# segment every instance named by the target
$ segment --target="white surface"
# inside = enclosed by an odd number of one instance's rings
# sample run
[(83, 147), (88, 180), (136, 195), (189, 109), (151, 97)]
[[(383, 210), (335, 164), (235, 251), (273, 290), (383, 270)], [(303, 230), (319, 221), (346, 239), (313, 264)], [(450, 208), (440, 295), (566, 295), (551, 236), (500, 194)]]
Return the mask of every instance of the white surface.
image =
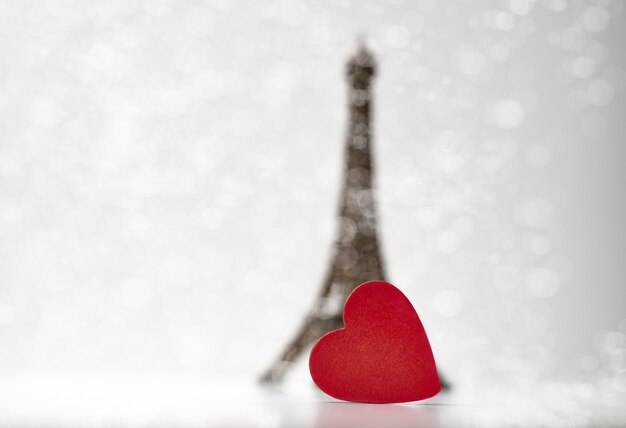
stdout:
[(270, 390), (236, 379), (169, 378), (155, 375), (136, 378), (96, 377), (92, 376), (22, 377), (16, 379), (4, 379), (0, 387), (0, 426), (122, 427), (165, 426), (240, 427), (447, 427), (597, 427), (626, 426), (626, 410), (621, 402), (609, 399), (597, 393), (590, 396), (583, 385), (548, 383), (534, 389), (511, 391), (506, 386), (485, 382), (480, 388), (465, 390), (457, 388), (449, 393), (444, 393), (423, 402), (394, 405), (373, 405), (339, 402), (324, 395), (310, 383), (282, 391)]

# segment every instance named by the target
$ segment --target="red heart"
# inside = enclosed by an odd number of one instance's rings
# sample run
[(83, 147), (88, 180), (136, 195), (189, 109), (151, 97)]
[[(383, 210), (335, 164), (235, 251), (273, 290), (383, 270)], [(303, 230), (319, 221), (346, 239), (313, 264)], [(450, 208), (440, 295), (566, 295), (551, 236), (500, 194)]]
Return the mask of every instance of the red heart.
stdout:
[(344, 309), (344, 328), (332, 331), (321, 337), (312, 348), (309, 359), (309, 368), (313, 380), (322, 391), (335, 398), (348, 401), (375, 403), (393, 403), (414, 401), (432, 397), (440, 391), (440, 384), (432, 351), (423, 326), (413, 306), (403, 293), (391, 284), (381, 281), (371, 281), (360, 285), (348, 296)]

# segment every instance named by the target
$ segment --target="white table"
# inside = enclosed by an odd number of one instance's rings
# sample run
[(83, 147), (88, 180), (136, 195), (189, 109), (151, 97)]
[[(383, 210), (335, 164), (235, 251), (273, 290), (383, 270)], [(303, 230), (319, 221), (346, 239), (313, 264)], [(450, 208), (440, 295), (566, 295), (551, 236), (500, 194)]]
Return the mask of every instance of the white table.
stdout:
[(88, 427), (92, 426), (123, 427), (163, 426), (194, 427), (456, 427), (558, 426), (577, 427), (595, 426), (599, 427), (626, 426), (626, 412), (620, 395), (605, 395), (590, 385), (549, 382), (537, 386), (534, 393), (497, 384), (485, 385), (479, 390), (462, 384), (449, 393), (443, 393), (424, 402), (394, 405), (374, 405), (338, 402), (317, 391), (312, 383), (299, 381), (280, 390), (259, 387), (248, 379), (225, 378), (221, 379), (161, 376), (112, 376), (74, 373), (54, 376), (38, 374), (0, 375), (0, 426), (36, 427)]

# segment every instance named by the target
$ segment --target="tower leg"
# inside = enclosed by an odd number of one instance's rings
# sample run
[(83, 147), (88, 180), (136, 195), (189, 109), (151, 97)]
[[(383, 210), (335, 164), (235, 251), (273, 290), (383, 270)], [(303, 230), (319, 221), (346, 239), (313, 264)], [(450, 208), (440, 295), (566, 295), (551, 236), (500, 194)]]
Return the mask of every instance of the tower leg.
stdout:
[(343, 324), (343, 320), (341, 314), (324, 318), (317, 316), (308, 316), (294, 337), (288, 344), (284, 351), (274, 363), (261, 375), (260, 380), (262, 384), (277, 384), (282, 381), (290, 364), (296, 361), (302, 352), (310, 345), (327, 332), (341, 328)]

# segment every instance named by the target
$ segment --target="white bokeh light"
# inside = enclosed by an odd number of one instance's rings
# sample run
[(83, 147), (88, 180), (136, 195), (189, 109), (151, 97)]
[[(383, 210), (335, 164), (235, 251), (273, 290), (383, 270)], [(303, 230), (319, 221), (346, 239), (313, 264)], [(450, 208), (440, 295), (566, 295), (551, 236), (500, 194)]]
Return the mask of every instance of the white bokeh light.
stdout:
[(587, 88), (587, 97), (590, 103), (597, 106), (604, 106), (609, 104), (613, 98), (614, 94), (614, 89), (612, 85), (607, 81), (598, 79), (590, 82)]
[(509, 7), (512, 12), (517, 15), (527, 15), (531, 11), (534, 6), (533, 2), (529, 0), (509, 0)]
[(531, 243), (531, 248), (533, 252), (538, 255), (544, 255), (548, 254), (551, 248), (551, 244), (548, 238), (544, 236), (537, 236), (532, 238)]
[(584, 26), (588, 31), (595, 32), (599, 32), (604, 30), (608, 27), (610, 19), (610, 15), (603, 7), (589, 7), (584, 13), (582, 17), (582, 22)]
[(561, 283), (561, 281), (558, 275), (554, 270), (546, 268), (539, 268), (534, 270), (528, 275), (527, 282), (530, 292), (534, 297), (543, 298), (548, 298), (554, 296), (559, 290)]
[(521, 223), (534, 228), (542, 228), (550, 224), (554, 217), (554, 208), (552, 204), (549, 200), (542, 198), (532, 198), (518, 205), (516, 212), (516, 217)]
[(571, 66), (572, 74), (579, 78), (584, 79), (590, 77), (594, 73), (595, 69), (595, 62), (591, 58), (585, 57), (578, 57), (572, 62)]
[(496, 102), (491, 111), (490, 116), (492, 122), (499, 127), (503, 129), (514, 129), (520, 126), (524, 120), (525, 114), (523, 107), (517, 100), (511, 99), (503, 99)]

